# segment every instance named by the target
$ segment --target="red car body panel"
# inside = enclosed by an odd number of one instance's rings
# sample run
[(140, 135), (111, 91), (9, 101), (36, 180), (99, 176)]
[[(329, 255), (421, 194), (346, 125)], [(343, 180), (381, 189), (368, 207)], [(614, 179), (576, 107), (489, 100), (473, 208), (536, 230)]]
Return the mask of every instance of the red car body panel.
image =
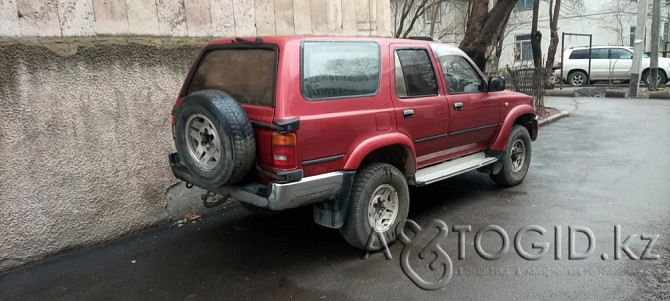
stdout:
[[(262, 43), (277, 45), (278, 53), (275, 99), (275, 107), (267, 107), (242, 104), (251, 120), (270, 125), (275, 121), (299, 118), (299, 128), (296, 132), (297, 138), (296, 155), (297, 169), (302, 169), (305, 177), (341, 170), (356, 170), (366, 155), (379, 148), (391, 145), (402, 145), (413, 154), (409, 164), (413, 167), (411, 171), (471, 153), (489, 149), (504, 150), (510, 130), (516, 118), (524, 114), (535, 114), (532, 104), (532, 97), (510, 91), (473, 93), (456, 95), (449, 95), (439, 62), (431, 50), (429, 41), (364, 37), (262, 37)], [(377, 94), (370, 96), (312, 101), (305, 99), (301, 92), (301, 42), (306, 41), (369, 41), (376, 42), (380, 48), (381, 69), (380, 84)], [(394, 48), (418, 48), (427, 49), (434, 67), (439, 87), (439, 95), (421, 98), (403, 99), (395, 96), (394, 57)], [(278, 171), (273, 165), (271, 141), (272, 129), (255, 127), (257, 160), (261, 168), (268, 171)], [(233, 37), (211, 41), (207, 46), (238, 42)], [(414, 119), (405, 119), (402, 112), (407, 109), (414, 109)], [(453, 110), (456, 102), (464, 103), (464, 111)], [(173, 108), (178, 108), (184, 96), (185, 87)], [(323, 158), (332, 158), (324, 162), (310, 163)], [(254, 41), (257, 37), (246, 37), (245, 40)], [(428, 137), (435, 137), (427, 141), (416, 142)]]

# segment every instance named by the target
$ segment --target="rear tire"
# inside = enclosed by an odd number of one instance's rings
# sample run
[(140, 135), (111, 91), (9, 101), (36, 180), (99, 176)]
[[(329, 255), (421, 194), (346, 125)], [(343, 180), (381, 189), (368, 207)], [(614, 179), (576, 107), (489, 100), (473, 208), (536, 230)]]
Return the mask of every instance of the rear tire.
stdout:
[(587, 74), (581, 71), (575, 71), (570, 74), (568, 78), (568, 82), (571, 86), (578, 87), (584, 86), (588, 83), (588, 79)]
[(528, 131), (524, 126), (518, 125), (514, 125), (510, 133), (506, 149), (501, 162), (503, 165), (502, 169), (496, 174), (490, 174), (491, 179), (495, 181), (499, 186), (506, 187), (514, 186), (522, 183), (528, 171), (531, 159), (532, 150), (531, 147), (531, 139)]
[[(348, 243), (359, 249), (370, 251), (376, 251), (385, 247), (374, 234), (373, 231), (381, 232), (389, 246), (396, 238), (396, 229), (399, 223), (404, 225), (407, 218), (409, 207), (409, 189), (404, 175), (394, 166), (384, 163), (374, 163), (360, 169), (356, 174), (350, 197), (348, 211), (344, 224), (340, 229), (341, 234)], [(368, 242), (372, 239), (372, 244), (368, 246)]]

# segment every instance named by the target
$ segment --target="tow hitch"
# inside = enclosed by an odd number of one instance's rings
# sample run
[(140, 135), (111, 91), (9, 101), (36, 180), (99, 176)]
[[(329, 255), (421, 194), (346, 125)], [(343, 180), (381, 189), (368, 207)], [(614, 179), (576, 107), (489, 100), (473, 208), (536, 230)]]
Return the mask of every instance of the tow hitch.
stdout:
[(233, 200), (227, 194), (226, 196), (220, 195), (209, 191), (201, 195), (201, 198), (203, 202), (203, 206), (207, 208), (212, 208), (223, 204), (227, 202)]

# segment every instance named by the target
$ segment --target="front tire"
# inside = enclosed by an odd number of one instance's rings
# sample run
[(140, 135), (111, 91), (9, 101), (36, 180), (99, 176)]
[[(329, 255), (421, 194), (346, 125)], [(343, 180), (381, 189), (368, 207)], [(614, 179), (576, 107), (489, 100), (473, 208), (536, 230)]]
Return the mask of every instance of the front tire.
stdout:
[[(658, 73), (658, 84), (665, 84), (667, 81), (668, 80), (666, 74), (662, 71), (659, 68)], [(644, 72), (642, 76), (642, 80), (644, 84), (649, 85), (651, 76), (650, 75), (651, 71), (649, 70), (648, 70)]]
[(506, 187), (514, 186), (522, 183), (528, 171), (531, 159), (532, 150), (531, 147), (531, 139), (528, 131), (524, 126), (518, 125), (514, 125), (510, 133), (506, 149), (501, 162), (503, 166), (501, 170), (496, 174), (491, 174), (490, 176), (499, 186)]
[(348, 243), (357, 248), (369, 251), (377, 251), (384, 247), (373, 231), (381, 233), (389, 245), (397, 238), (395, 230), (399, 224), (404, 224), (407, 218), (409, 207), (409, 189), (404, 175), (394, 166), (384, 163), (374, 163), (360, 169), (356, 174), (350, 197), (348, 212), (344, 224), (340, 229), (341, 234)]

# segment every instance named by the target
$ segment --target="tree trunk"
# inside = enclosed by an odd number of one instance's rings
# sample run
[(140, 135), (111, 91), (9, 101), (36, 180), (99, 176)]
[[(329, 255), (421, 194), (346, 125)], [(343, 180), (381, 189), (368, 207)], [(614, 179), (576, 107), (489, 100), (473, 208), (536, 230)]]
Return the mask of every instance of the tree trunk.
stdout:
[(518, 0), (499, 0), (490, 12), (488, 10), (488, 0), (473, 0), (467, 24), (467, 29), (460, 47), (463, 51), (471, 57), (474, 62), (481, 70), (485, 70), (486, 63), (489, 58), (503, 37), (505, 27), (512, 11)]
[(542, 61), (541, 63), (542, 58), (541, 41), (542, 34), (538, 30), (539, 6), (540, 0), (534, 0), (533, 9), (532, 25), (531, 34), (531, 43), (533, 54), (533, 58), (534, 66), (536, 70), (542, 67)]
[[(555, 0), (555, 7), (553, 4), (553, 0), (550, 3), (550, 30), (551, 38), (548, 50), (547, 56), (547, 60), (545, 66), (545, 75), (544, 77), (545, 87), (553, 89), (554, 87), (554, 83), (551, 79), (552, 75), (552, 71), (555, 59), (558, 43), (559, 45), (558, 26), (557, 28), (559, 16), (561, 4), (561, 0)], [(553, 13), (551, 12), (553, 7)]]
[(437, 3), (437, 8), (436, 6), (432, 14), (429, 19), (431, 23), (430, 26), (429, 32), (429, 36), (433, 37), (434, 36), (435, 28), (435, 23), (440, 12), (440, 6), (442, 1), (438, 0), (433, 1)]

